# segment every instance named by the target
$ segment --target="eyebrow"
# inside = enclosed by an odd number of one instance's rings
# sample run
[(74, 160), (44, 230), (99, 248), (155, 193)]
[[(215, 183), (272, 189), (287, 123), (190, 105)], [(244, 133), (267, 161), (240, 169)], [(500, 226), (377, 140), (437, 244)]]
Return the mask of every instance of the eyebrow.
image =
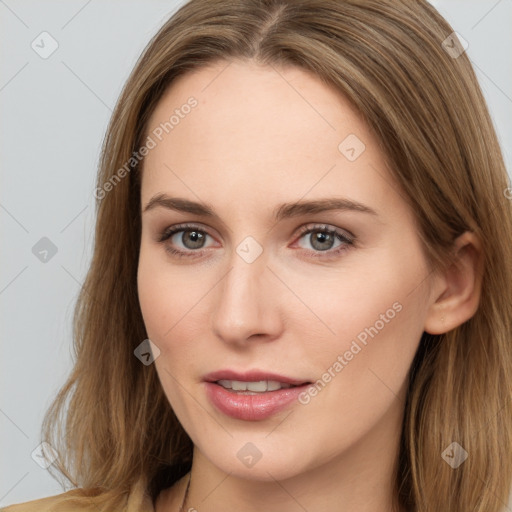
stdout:
[[(275, 208), (273, 215), (275, 222), (279, 221), (283, 219), (288, 218), (334, 210), (345, 211), (353, 211), (378, 216), (377, 211), (359, 202), (344, 198), (335, 197), (331, 198), (325, 198), (316, 200), (302, 201), (282, 204)], [(156, 195), (151, 198), (144, 208), (143, 213), (158, 207), (197, 215), (209, 218), (218, 218), (212, 206), (206, 203), (195, 202), (183, 198), (171, 197), (162, 193)]]

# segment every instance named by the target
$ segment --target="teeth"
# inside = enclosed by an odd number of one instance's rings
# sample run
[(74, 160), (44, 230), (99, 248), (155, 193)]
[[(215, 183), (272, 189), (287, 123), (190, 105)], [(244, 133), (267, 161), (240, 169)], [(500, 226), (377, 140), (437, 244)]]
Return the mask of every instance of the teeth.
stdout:
[(256, 382), (248, 382), (244, 384), (246, 384), (246, 388), (248, 391), (257, 392), (266, 392), (267, 390), (267, 381), (260, 381)]
[(286, 389), (292, 387), (290, 384), (285, 383), (281, 383), (277, 381), (266, 381), (248, 382), (232, 380), (220, 380), (216, 382), (223, 387), (227, 389), (231, 389), (234, 391), (247, 391), (256, 393), (260, 393), (268, 391), (273, 391), (281, 389)]
[(288, 384), (282, 384), (276, 381), (268, 381), (267, 384), (267, 391), (272, 391), (280, 389), (282, 387), (290, 387), (290, 385)]
[(232, 381), (231, 383), (231, 387), (233, 390), (234, 391), (246, 391), (247, 389), (247, 383), (240, 381)]

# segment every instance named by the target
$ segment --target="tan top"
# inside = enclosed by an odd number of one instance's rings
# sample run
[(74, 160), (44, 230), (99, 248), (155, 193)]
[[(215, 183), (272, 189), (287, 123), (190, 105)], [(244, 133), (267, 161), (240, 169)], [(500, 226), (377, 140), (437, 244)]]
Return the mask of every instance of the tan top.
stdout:
[(0, 512), (122, 512), (156, 512), (150, 496), (146, 492), (146, 486), (144, 480), (140, 479), (136, 484), (131, 487), (129, 492), (120, 495), (107, 501), (99, 502), (98, 498), (98, 494), (85, 493), (82, 489), (74, 489), (60, 494), (16, 504), (10, 505), (0, 509)]

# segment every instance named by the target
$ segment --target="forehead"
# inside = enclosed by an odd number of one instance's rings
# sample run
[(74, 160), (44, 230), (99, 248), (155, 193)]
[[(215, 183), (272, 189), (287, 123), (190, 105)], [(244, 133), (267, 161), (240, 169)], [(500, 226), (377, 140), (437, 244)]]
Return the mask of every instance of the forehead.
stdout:
[[(266, 151), (252, 156), (255, 163), (285, 156), (288, 160), (292, 151), (299, 157), (305, 155), (314, 156), (330, 147), (330, 153), (336, 155), (339, 139), (351, 131), (358, 132), (361, 138), (368, 138), (367, 130), (350, 104), (337, 91), (323, 83), (315, 76), (299, 68), (289, 67), (285, 69), (260, 65), (250, 62), (226, 62), (222, 61), (181, 76), (166, 92), (157, 106), (149, 122), (150, 131), (169, 120), (175, 111), (180, 111), (191, 97), (197, 101), (197, 105), (179, 119), (175, 119), (171, 131), (163, 136), (177, 151), (179, 143), (186, 139), (202, 150), (199, 156), (204, 159), (228, 145), (230, 160), (258, 149)], [(323, 143), (320, 148), (315, 143), (322, 139)]]
[(226, 205), (236, 196), (239, 204), (259, 208), (260, 202), (296, 200), (307, 195), (311, 198), (339, 193), (361, 201), (371, 195), (375, 207), (384, 206), (394, 186), (379, 144), (354, 108), (340, 93), (308, 72), (296, 67), (281, 68), (257, 65), (251, 62), (222, 61), (180, 76), (164, 94), (149, 120), (146, 134), (154, 139), (155, 145), (144, 159), (142, 193), (143, 204), (154, 194), (164, 192), (192, 199), (202, 198), (212, 204)]

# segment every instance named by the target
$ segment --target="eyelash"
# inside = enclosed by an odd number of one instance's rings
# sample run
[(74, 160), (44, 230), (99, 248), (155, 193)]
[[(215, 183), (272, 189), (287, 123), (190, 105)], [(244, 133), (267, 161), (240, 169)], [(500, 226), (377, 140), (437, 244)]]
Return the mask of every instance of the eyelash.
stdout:
[[(355, 245), (356, 238), (352, 235), (348, 236), (339, 230), (331, 228), (327, 225), (317, 224), (313, 226), (307, 225), (300, 228), (299, 239), (308, 234), (315, 232), (327, 233), (344, 243), (335, 249), (323, 251), (313, 251), (313, 257), (327, 259), (337, 256)], [(181, 224), (172, 227), (166, 228), (159, 236), (157, 240), (160, 243), (164, 243), (172, 237), (176, 233), (188, 231), (194, 231), (211, 236), (208, 232), (193, 224)], [(188, 250), (186, 251), (178, 250), (166, 245), (165, 250), (173, 256), (180, 258), (187, 257), (192, 258), (201, 257), (203, 250)]]

